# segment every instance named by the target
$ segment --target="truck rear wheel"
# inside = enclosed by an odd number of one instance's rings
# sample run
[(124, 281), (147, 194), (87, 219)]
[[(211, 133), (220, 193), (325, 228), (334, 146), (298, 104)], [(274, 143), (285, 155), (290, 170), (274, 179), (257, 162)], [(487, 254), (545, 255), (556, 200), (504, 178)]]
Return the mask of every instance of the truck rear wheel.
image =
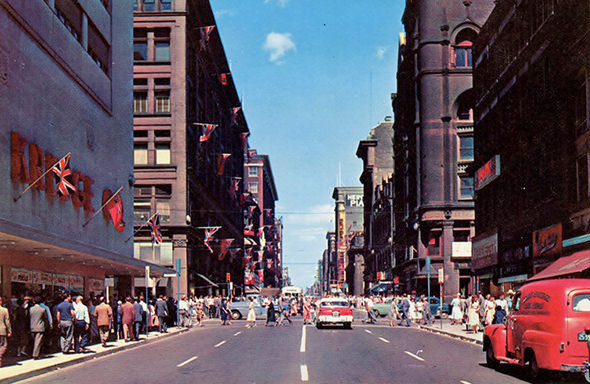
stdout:
[(539, 377), (540, 371), (536, 358), (534, 351), (530, 350), (528, 350), (525, 356), (525, 365), (527, 372), (528, 377), (533, 381), (534, 381)]

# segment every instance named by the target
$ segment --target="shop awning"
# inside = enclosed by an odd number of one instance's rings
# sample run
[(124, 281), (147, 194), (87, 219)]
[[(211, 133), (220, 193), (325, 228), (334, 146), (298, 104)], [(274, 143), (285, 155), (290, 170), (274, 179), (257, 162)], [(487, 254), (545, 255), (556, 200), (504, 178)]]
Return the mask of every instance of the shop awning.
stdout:
[(555, 261), (555, 262), (539, 273), (527, 280), (529, 281), (533, 281), (561, 276), (564, 276), (578, 273), (590, 268), (590, 250), (575, 253), (571, 256), (563, 257)]

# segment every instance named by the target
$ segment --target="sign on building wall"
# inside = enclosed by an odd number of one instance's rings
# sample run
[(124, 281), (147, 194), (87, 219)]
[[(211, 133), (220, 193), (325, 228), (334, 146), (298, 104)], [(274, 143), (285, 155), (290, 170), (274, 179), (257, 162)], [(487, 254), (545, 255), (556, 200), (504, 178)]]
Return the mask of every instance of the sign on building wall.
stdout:
[(494, 180), (499, 177), (501, 173), (500, 168), (500, 155), (496, 155), (480, 168), (476, 171), (475, 176), (475, 191), (479, 190), (483, 188)]
[(495, 265), (498, 263), (498, 237), (497, 232), (492, 235), (480, 238), (475, 238), (472, 245), (472, 269), (475, 270)]
[(351, 207), (363, 207), (364, 205), (363, 199), (363, 195), (353, 194), (349, 194), (351, 195), (346, 195), (346, 206)]
[(553, 225), (534, 232), (533, 235), (533, 257), (557, 255), (561, 253), (562, 249), (562, 225), (560, 222), (559, 224)]
[(452, 245), (452, 257), (459, 257), (464, 258), (473, 256), (472, 255), (472, 243), (470, 242), (453, 242)]

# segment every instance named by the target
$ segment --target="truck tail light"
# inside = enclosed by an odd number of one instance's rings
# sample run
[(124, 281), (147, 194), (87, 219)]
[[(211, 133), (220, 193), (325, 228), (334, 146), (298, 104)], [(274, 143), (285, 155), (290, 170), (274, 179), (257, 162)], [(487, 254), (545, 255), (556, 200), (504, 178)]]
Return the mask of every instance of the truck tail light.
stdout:
[(562, 352), (562, 354), (565, 350), (565, 343), (563, 342), (561, 343), (560, 344), (560, 352)]

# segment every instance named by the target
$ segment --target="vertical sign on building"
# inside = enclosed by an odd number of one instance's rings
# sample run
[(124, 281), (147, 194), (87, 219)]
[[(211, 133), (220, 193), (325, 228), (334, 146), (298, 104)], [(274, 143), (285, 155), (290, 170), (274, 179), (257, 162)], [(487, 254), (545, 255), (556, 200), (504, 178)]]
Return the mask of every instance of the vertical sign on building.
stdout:
[(339, 287), (342, 288), (345, 281), (345, 264), (346, 246), (347, 248), (346, 239), (346, 232), (345, 234), (346, 225), (345, 208), (343, 204), (339, 201), (337, 211), (338, 219), (337, 242), (337, 282)]

